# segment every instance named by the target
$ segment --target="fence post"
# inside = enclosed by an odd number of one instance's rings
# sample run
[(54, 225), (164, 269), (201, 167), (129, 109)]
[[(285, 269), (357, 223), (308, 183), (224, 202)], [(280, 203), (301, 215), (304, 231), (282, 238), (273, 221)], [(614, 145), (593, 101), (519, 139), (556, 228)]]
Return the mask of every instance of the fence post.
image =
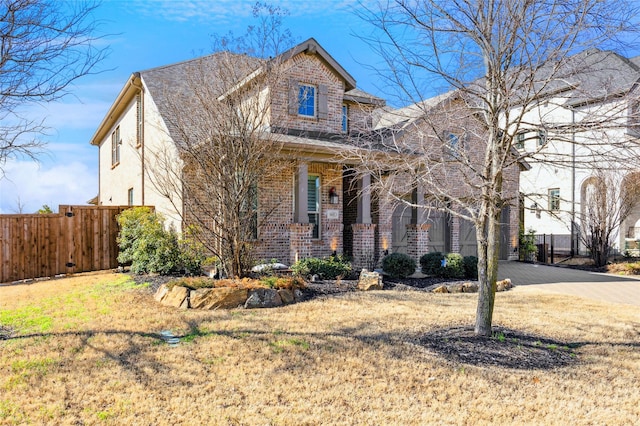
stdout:
[(550, 236), (550, 263), (553, 264), (554, 262), (554, 236), (552, 233)]

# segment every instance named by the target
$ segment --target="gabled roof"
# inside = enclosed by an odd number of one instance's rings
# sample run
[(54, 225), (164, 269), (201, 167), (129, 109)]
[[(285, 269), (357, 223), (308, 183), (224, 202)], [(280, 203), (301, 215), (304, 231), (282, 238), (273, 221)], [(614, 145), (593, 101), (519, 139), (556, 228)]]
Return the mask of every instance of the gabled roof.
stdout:
[(313, 38), (309, 38), (309, 39), (286, 51), (279, 56), (279, 59), (283, 62), (301, 53), (314, 54), (324, 61), (330, 68), (344, 80), (345, 84), (345, 92), (356, 88), (356, 81), (332, 56)]
[[(355, 102), (383, 106), (386, 102), (382, 99), (356, 88), (356, 81), (314, 38), (309, 39), (286, 51), (277, 57), (267, 60), (226, 52), (221, 52), (176, 63), (157, 67), (133, 73), (129, 80), (116, 99), (91, 140), (91, 144), (99, 145), (118, 119), (126, 106), (143, 87), (149, 92), (165, 121), (174, 140), (178, 141), (177, 134), (166, 118), (171, 116), (169, 105), (175, 105), (181, 102), (188, 102), (192, 92), (189, 88), (189, 82), (186, 77), (196, 72), (208, 77), (208, 81), (214, 82), (217, 80), (215, 71), (217, 62), (227, 55), (238, 58), (242, 64), (239, 68), (236, 80), (240, 86), (244, 80), (252, 78), (261, 74), (262, 66), (269, 62), (276, 63), (282, 63), (302, 53), (316, 56), (322, 61), (345, 83), (345, 100)], [(210, 94), (217, 96), (224, 95), (223, 90), (229, 91), (228, 87)]]

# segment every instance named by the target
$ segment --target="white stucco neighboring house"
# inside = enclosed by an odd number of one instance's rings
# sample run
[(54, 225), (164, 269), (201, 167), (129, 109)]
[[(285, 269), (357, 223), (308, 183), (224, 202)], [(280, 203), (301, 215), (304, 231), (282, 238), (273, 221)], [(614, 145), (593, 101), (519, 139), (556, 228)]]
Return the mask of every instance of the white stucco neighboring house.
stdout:
[[(568, 254), (586, 254), (579, 237), (588, 206), (589, 186), (604, 178), (616, 191), (607, 190), (607, 197), (614, 198), (613, 192), (622, 190), (630, 179), (637, 179), (635, 173), (640, 170), (638, 135), (634, 130), (637, 120), (640, 71), (638, 58), (628, 59), (615, 52), (594, 49), (578, 53), (572, 58), (576, 71), (550, 87), (555, 90), (533, 109), (525, 114), (521, 126), (522, 130), (513, 143), (531, 165), (531, 169), (520, 176), (520, 190), (522, 194), (524, 226), (526, 230), (534, 230), (536, 234), (555, 235), (556, 250)], [(635, 207), (629, 216), (617, 222), (613, 237), (614, 251), (624, 252), (631, 242), (640, 236), (634, 229), (640, 230), (640, 207)], [(617, 220), (614, 216), (607, 220)]]

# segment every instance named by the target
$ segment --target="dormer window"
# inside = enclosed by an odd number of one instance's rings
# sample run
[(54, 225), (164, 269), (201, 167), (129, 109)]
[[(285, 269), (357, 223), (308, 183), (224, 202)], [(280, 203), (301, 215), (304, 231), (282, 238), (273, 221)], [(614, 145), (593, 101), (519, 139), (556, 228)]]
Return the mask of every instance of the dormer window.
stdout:
[(309, 117), (316, 117), (316, 90), (315, 86), (301, 84), (299, 87), (298, 98), (299, 102), (298, 111), (298, 115)]

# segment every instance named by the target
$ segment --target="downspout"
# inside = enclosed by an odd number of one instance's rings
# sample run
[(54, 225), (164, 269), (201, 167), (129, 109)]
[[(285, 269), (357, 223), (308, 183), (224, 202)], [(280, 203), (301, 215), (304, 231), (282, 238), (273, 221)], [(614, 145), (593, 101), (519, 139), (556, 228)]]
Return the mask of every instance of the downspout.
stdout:
[(575, 109), (572, 108), (572, 173), (571, 177), (572, 199), (571, 206), (572, 204), (571, 217), (571, 245), (570, 256), (573, 257), (578, 254), (576, 249), (577, 247), (576, 225), (575, 220), (576, 214), (575, 205), (576, 199), (575, 201), (576, 169), (576, 147), (575, 124)]
[(138, 122), (138, 118), (136, 115), (136, 125), (140, 132), (141, 165), (141, 205), (145, 206), (145, 154), (144, 131), (145, 126), (144, 125), (145, 120), (144, 107), (144, 87), (143, 87), (139, 72), (135, 72), (134, 77), (132, 85), (140, 90), (140, 101), (141, 119), (142, 125)]

